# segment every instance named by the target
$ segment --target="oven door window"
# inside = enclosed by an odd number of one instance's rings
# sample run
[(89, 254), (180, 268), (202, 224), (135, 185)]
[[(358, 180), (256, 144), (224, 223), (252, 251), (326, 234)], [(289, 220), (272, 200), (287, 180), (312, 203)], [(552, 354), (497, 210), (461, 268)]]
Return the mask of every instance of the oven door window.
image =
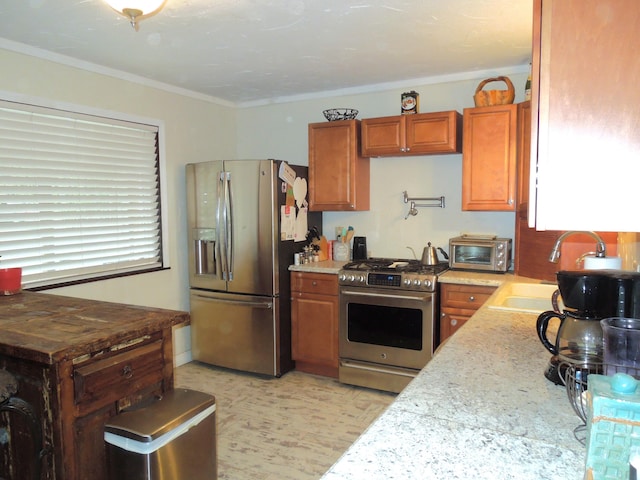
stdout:
[(421, 351), (423, 347), (423, 310), (410, 308), (356, 303), (348, 303), (348, 319), (347, 334), (349, 342), (354, 342)]
[(493, 246), (479, 246), (459, 245), (454, 248), (454, 263), (463, 265), (465, 264), (476, 265), (491, 265)]

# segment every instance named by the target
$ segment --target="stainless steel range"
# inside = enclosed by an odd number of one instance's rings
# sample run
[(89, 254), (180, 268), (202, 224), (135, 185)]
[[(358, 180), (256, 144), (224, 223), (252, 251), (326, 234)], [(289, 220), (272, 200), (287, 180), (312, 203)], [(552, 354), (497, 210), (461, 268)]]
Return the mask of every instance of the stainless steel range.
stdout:
[(338, 274), (340, 302), (339, 321), (339, 380), (345, 383), (396, 392), (400, 392), (433, 356), (435, 334), (437, 275), (448, 269), (448, 263), (444, 262), (431, 266), (423, 265), (419, 260), (400, 260), (373, 258), (346, 264)]

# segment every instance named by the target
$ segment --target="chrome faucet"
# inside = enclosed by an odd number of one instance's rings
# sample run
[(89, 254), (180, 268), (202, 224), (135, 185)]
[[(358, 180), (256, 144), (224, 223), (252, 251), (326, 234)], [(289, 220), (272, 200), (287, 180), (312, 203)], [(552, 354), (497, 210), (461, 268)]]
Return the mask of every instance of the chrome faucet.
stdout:
[(588, 235), (592, 237), (596, 240), (596, 249), (595, 256), (601, 258), (606, 256), (606, 247), (604, 242), (599, 235), (592, 231), (569, 231), (562, 234), (556, 241), (551, 252), (548, 260), (553, 263), (557, 263), (560, 256), (560, 248), (561, 244), (565, 238), (571, 235), (576, 234), (584, 234)]
[(410, 208), (407, 214), (404, 219), (406, 220), (409, 216), (415, 216), (418, 214), (418, 210), (417, 210), (415, 201), (411, 201), (410, 204)]

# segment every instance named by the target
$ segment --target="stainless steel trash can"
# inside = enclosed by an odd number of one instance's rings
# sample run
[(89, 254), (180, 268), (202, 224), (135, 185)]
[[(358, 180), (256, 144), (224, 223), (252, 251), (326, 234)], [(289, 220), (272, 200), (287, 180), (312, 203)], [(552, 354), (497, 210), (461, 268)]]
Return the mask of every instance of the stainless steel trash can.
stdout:
[(208, 480), (217, 479), (217, 470), (215, 398), (205, 393), (186, 389), (177, 389), (166, 393), (162, 398), (146, 406), (124, 412), (112, 418), (105, 426), (104, 436), (106, 444), (109, 480), (187, 480)]

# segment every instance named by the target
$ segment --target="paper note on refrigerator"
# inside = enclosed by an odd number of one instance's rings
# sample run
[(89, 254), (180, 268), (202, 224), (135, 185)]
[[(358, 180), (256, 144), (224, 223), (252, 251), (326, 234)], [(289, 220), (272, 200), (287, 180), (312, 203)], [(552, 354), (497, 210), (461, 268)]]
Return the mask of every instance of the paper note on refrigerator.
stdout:
[(282, 241), (290, 240), (294, 240), (294, 236), (296, 223), (295, 207), (290, 206), (286, 205), (281, 205), (281, 231), (280, 233)]
[(308, 230), (307, 211), (306, 207), (298, 208), (298, 212), (295, 220), (295, 224), (294, 241), (298, 242), (306, 240), (306, 235)]
[(285, 181), (289, 184), (293, 185), (296, 175), (295, 171), (284, 161), (280, 163), (279, 172), (279, 178)]

